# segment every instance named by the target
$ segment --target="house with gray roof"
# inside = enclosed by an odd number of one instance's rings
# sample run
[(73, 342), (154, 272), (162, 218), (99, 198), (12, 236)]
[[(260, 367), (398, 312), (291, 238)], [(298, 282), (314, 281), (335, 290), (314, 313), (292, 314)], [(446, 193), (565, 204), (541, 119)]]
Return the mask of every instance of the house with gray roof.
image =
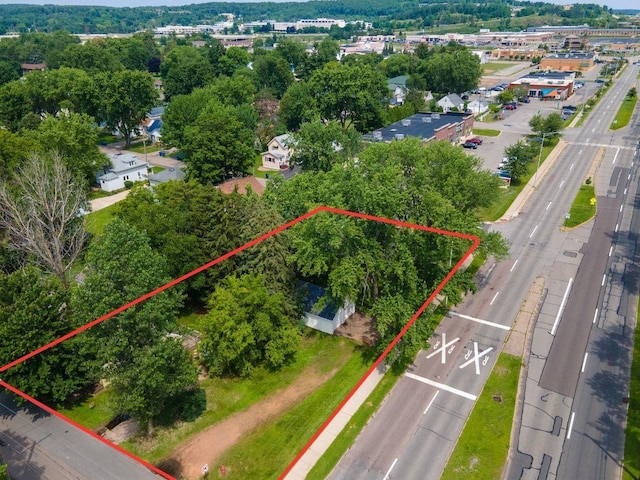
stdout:
[(268, 144), (267, 151), (262, 153), (262, 166), (266, 169), (275, 170), (288, 169), (293, 152), (293, 148), (291, 146), (293, 139), (288, 133), (274, 137)]
[(174, 180), (178, 181), (180, 180), (184, 180), (185, 174), (183, 170), (179, 168), (171, 167), (172, 168), (167, 168), (157, 173), (149, 175), (149, 183), (152, 187), (162, 183), (168, 182)]
[(138, 159), (136, 154), (130, 153), (119, 153), (109, 156), (110, 164), (105, 166), (96, 173), (96, 180), (101, 189), (109, 192), (125, 188), (125, 181), (146, 181), (147, 179), (149, 164)]
[(438, 100), (437, 104), (442, 108), (445, 113), (450, 111), (455, 108), (458, 111), (464, 111), (464, 105), (465, 101), (457, 94), (450, 94)]

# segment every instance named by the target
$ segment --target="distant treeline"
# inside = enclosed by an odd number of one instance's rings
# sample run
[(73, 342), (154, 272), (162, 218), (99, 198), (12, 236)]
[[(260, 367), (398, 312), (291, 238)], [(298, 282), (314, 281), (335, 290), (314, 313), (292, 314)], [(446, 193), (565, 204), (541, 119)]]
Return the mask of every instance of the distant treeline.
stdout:
[(33, 31), (50, 32), (58, 30), (66, 30), (72, 33), (128, 33), (172, 24), (191, 25), (216, 22), (221, 14), (231, 13), (242, 22), (260, 20), (290, 21), (298, 19), (323, 17), (370, 21), (378, 28), (389, 28), (397, 23), (403, 26), (420, 28), (436, 25), (505, 19), (510, 18), (512, 5), (523, 8), (516, 16), (555, 16), (560, 23), (588, 22), (602, 16), (610, 9), (593, 4), (578, 4), (566, 11), (563, 6), (539, 2), (533, 3), (527, 2), (491, 0), (480, 3), (469, 1), (447, 2), (435, 1), (401, 0), (390, 2), (386, 0), (348, 0), (326, 1), (317, 0), (308, 2), (266, 3), (211, 3), (178, 7), (152, 7), (122, 8), (87, 6), (23, 5), (0, 5), (0, 33)]

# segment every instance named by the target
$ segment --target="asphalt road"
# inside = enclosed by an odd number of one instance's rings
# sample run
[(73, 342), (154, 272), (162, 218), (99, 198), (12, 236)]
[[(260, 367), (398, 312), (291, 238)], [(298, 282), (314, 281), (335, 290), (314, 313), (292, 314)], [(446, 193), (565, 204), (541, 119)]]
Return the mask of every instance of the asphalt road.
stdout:
[[(561, 392), (548, 391), (538, 383), (552, 344), (557, 345), (554, 355), (561, 357), (566, 350), (565, 367), (550, 366), (544, 382), (555, 382), (563, 392), (575, 391), (584, 356), (584, 346), (561, 348), (564, 343), (573, 341), (572, 321), (563, 316), (562, 311), (566, 304), (566, 314), (580, 317), (581, 295), (576, 294), (568, 301), (568, 286), (582, 269), (577, 290), (584, 291), (593, 306), (598, 296), (583, 285), (600, 284), (606, 263), (598, 253), (603, 246), (598, 238), (589, 243), (590, 226), (567, 232), (560, 229), (570, 206), (600, 148), (607, 150), (604, 161), (611, 161), (610, 155), (621, 151), (606, 130), (617, 108), (610, 109), (615, 92), (628, 91), (631, 79), (630, 73), (590, 115), (581, 130), (567, 131), (565, 137), (569, 144), (552, 171), (541, 181), (526, 207), (514, 221), (492, 226), (511, 241), (510, 258), (489, 269), (479, 291), (455, 310), (464, 315), (445, 318), (438, 329), (430, 350), (419, 354), (414, 364), (394, 389), (331, 475), (331, 479), (410, 479), (439, 478), (476, 397), (480, 392), (506, 334), (499, 325), (510, 327), (535, 277), (539, 275), (547, 277), (547, 292), (537, 328), (538, 342), (534, 342), (527, 391), (534, 399), (525, 410), (520, 438), (520, 455), (516, 455), (517, 478), (555, 478), (565, 437), (570, 429), (572, 399)], [(502, 133), (522, 134), (526, 117), (517, 118), (513, 118), (488, 128), (502, 128)], [(601, 203), (606, 232), (612, 216), (605, 197)], [(503, 155), (485, 139), (483, 149), (498, 160)], [(585, 471), (594, 471), (582, 457), (580, 448), (575, 448), (575, 457)], [(595, 478), (576, 475), (568, 469), (567, 474), (559, 478)], [(555, 338), (550, 333), (556, 318), (560, 319)], [(477, 366), (467, 363), (486, 352)], [(623, 157), (634, 152), (623, 142)], [(589, 330), (579, 327), (585, 345)], [(619, 459), (619, 450), (608, 450), (609, 455)], [(444, 356), (437, 348), (450, 344)], [(575, 433), (571, 447), (579, 445)], [(583, 244), (589, 244), (594, 250), (582, 249)], [(615, 441), (606, 446), (613, 449)]]
[(10, 396), (3, 393), (0, 397), (0, 438), (4, 445), (0, 447), (3, 456), (8, 465), (11, 478), (17, 480), (127, 480), (157, 480), (163, 478), (142, 465), (78, 429), (32, 405), (18, 407)]

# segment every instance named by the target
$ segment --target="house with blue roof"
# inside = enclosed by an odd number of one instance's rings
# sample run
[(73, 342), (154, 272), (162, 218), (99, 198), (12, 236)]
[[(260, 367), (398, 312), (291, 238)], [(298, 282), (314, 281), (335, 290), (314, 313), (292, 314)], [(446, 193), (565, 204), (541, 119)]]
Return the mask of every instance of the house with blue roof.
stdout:
[(346, 301), (341, 305), (337, 304), (329, 299), (325, 288), (308, 282), (301, 282), (298, 288), (304, 297), (304, 315), (303, 319), (306, 326), (329, 334), (333, 334), (337, 328), (343, 324), (349, 317), (355, 313), (355, 304), (351, 301)]

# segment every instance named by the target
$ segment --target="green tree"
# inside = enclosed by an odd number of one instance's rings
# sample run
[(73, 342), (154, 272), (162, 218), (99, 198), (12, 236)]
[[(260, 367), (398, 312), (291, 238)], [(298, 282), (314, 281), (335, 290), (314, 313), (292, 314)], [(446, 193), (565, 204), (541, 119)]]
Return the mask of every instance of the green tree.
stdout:
[(95, 77), (97, 87), (100, 93), (99, 101), (101, 117), (105, 119), (109, 126), (120, 131), (125, 139), (126, 149), (130, 146), (132, 136), (136, 134), (137, 129), (157, 100), (157, 92), (154, 87), (151, 75), (145, 72), (125, 70), (108, 74), (100, 74)]
[(509, 89), (505, 89), (498, 94), (497, 99), (500, 103), (504, 104), (510, 102), (514, 99), (514, 93)]
[(352, 158), (358, 153), (361, 142), (361, 137), (354, 129), (343, 131), (341, 125), (334, 121), (324, 124), (319, 119), (302, 125), (299, 131), (294, 134), (292, 144), (294, 151), (292, 159), (293, 163), (300, 165), (302, 169), (316, 171), (320, 170), (327, 171), (331, 169), (334, 164), (342, 162), (348, 158)]
[(168, 100), (177, 95), (182, 95), (191, 93), (194, 89), (203, 87), (214, 78), (214, 67), (206, 56), (206, 50), (202, 50), (189, 46), (182, 46), (171, 49), (162, 63), (160, 68), (165, 96)]
[(211, 297), (209, 304), (210, 309), (204, 321), (203, 338), (198, 348), (202, 363), (213, 375), (250, 376), (254, 368), (263, 365), (272, 369), (279, 369), (294, 358), (301, 336), (300, 317), (290, 315), (297, 310), (282, 293), (270, 293), (266, 287), (262, 276), (248, 274), (240, 277), (229, 276), (215, 291)]
[(359, 131), (363, 132), (381, 126), (383, 117), (383, 107), (389, 94), (386, 82), (380, 72), (365, 64), (359, 64), (351, 66), (337, 63), (330, 63), (320, 70), (315, 72), (309, 81), (310, 88), (316, 100), (321, 117), (324, 121), (337, 120), (345, 131), (352, 125)]
[(22, 125), (23, 118), (32, 110), (32, 104), (27, 89), (20, 80), (7, 83), (0, 87), (0, 125), (13, 132), (18, 131)]
[(296, 76), (304, 80), (307, 80), (312, 76), (314, 72), (323, 68), (326, 64), (336, 61), (340, 49), (339, 47), (339, 43), (335, 40), (326, 37), (320, 42), (315, 42), (313, 52), (305, 57), (303, 61), (296, 70)]
[(131, 363), (128, 367), (113, 371), (112, 385), (117, 397), (118, 407), (121, 412), (126, 412), (147, 426), (147, 433), (152, 434), (153, 420), (173, 405), (183, 402), (185, 393), (193, 393), (198, 387), (198, 372), (189, 352), (182, 345), (179, 341), (169, 338), (163, 338), (152, 345), (134, 351)]
[(254, 71), (258, 89), (267, 88), (273, 91), (277, 98), (281, 98), (289, 86), (294, 81), (290, 64), (278, 54), (274, 52), (260, 55), (256, 55), (253, 64)]
[(387, 78), (392, 78), (403, 75), (408, 75), (410, 72), (410, 54), (401, 53), (392, 55), (385, 59), (381, 62), (380, 66), (383, 70)]
[(312, 94), (312, 87), (306, 82), (300, 81), (292, 84), (287, 90), (280, 102), (280, 109), (279, 116), (281, 121), (287, 130), (292, 131), (298, 130), (301, 124), (312, 120), (317, 113), (315, 98)]
[(504, 152), (507, 159), (507, 165), (505, 170), (509, 172), (512, 181), (517, 182), (527, 173), (527, 164), (535, 158), (538, 150), (537, 148), (538, 144), (530, 144), (520, 141), (505, 148)]
[(533, 116), (529, 122), (530, 127), (537, 135), (546, 139), (561, 135), (561, 132), (564, 128), (564, 122), (560, 114), (554, 112), (545, 117), (540, 114), (539, 113)]
[(434, 92), (445, 94), (452, 92), (460, 93), (475, 88), (482, 75), (482, 71), (479, 58), (471, 50), (456, 44), (440, 47), (436, 47), (430, 51), (420, 67), (421, 72), (425, 79), (428, 89)]
[(6, 61), (0, 60), (0, 86), (1, 86), (12, 81), (18, 80), (20, 77), (17, 66), (16, 65)]
[[(120, 219), (116, 219), (106, 225), (100, 238), (89, 246), (85, 259), (85, 281), (73, 290), (72, 301), (75, 323), (83, 325), (149, 292), (170, 280), (165, 259), (150, 247), (147, 237)], [(165, 338), (167, 334), (175, 330), (177, 316), (182, 305), (182, 296), (179, 289), (173, 288), (158, 294), (141, 303), (93, 327), (83, 339), (83, 350), (94, 357), (86, 362), (92, 367), (92, 373), (98, 378), (110, 378), (118, 376), (136, 361), (138, 352), (147, 348), (152, 348)]]
[(56, 152), (60, 154), (68, 168), (77, 176), (85, 179), (88, 184), (95, 182), (95, 172), (108, 163), (108, 158), (98, 149), (98, 130), (92, 117), (82, 114), (70, 113), (57, 116), (47, 116), (41, 123), (36, 131), (31, 132), (29, 136), (39, 142), (43, 150)]
[(5, 180), (14, 173), (16, 173), (18, 169), (28, 157), (32, 153), (37, 149), (37, 143), (32, 139), (13, 133), (6, 129), (0, 129), (0, 181)]
[[(69, 294), (57, 277), (42, 274), (30, 265), (9, 275), (0, 274), (0, 335), (3, 339), (0, 349), (0, 363), (4, 365), (58, 338), (72, 329), (69, 314)], [(20, 389), (43, 401), (64, 402), (74, 392), (87, 385), (88, 379), (81, 359), (69, 343), (55, 347), (2, 373), (3, 379)]]
[(245, 49), (238, 47), (229, 47), (219, 59), (218, 63), (215, 67), (216, 71), (219, 75), (233, 76), (238, 70), (246, 68), (250, 61), (250, 55)]
[(120, 71), (124, 69), (122, 62), (107, 48), (107, 41), (103, 39), (90, 40), (83, 44), (71, 44), (66, 47), (60, 58), (60, 67), (68, 67), (76, 69), (80, 69), (92, 75), (99, 73), (113, 72)]
[(306, 49), (304, 43), (290, 38), (283, 38), (278, 41), (275, 51), (283, 58), (284, 58), (294, 71), (303, 63), (307, 56)]
[(253, 148), (253, 131), (241, 122), (238, 108), (223, 105), (212, 102), (207, 105), (207, 109), (200, 114), (195, 124), (185, 129), (185, 140), (183, 147), (188, 168), (187, 173), (189, 178), (194, 178), (203, 183), (217, 183), (229, 176), (241, 175), (247, 173), (253, 164), (255, 152)]

